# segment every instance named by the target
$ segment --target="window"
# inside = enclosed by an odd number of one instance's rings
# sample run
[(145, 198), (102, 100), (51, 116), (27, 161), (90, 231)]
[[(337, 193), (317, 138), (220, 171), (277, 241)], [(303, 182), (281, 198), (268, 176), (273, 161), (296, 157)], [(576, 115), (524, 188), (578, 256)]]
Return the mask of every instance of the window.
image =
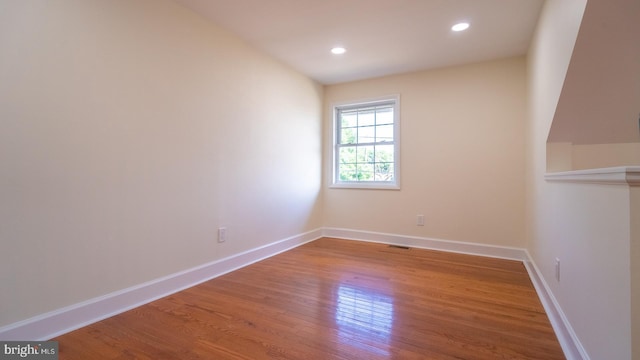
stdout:
[(378, 100), (334, 106), (334, 170), (333, 187), (368, 188), (378, 188), (399, 189), (399, 97), (395, 96)]

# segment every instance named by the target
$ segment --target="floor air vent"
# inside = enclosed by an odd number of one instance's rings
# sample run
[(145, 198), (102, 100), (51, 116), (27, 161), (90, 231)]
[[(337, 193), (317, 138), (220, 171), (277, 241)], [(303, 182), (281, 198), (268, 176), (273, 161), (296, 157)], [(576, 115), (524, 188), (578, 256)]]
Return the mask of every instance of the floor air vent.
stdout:
[(398, 245), (389, 245), (390, 248), (393, 248), (406, 250), (410, 250), (410, 247)]

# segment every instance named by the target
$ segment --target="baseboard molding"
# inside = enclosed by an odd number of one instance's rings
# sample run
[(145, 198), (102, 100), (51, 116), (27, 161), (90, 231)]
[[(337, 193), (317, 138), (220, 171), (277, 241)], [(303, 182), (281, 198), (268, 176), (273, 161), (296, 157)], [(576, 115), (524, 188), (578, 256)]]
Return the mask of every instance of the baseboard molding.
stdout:
[(590, 359), (586, 351), (582, 345), (561, 308), (550, 289), (544, 278), (533, 260), (527, 252), (527, 260), (523, 261), (531, 280), (541, 301), (563, 350), (567, 360), (588, 360)]
[(330, 228), (323, 228), (323, 236), (330, 237), (406, 246), (435, 250), (506, 259), (522, 261), (529, 274), (530, 278), (543, 305), (564, 352), (567, 360), (586, 360), (590, 359), (577, 337), (570, 324), (527, 250), (522, 248), (503, 247), (491, 245), (427, 238), (363, 231), (350, 229)]
[(527, 255), (525, 249), (466, 242), (453, 241), (447, 240), (419, 237), (393, 234), (373, 232), (349, 229), (333, 228), (323, 228), (323, 235), (327, 237), (373, 242), (427, 249), (498, 258), (523, 261), (527, 259)]
[(6, 341), (15, 340), (47, 340), (90, 324), (129, 310), (193, 286), (322, 237), (332, 237), (345, 239), (388, 244), (522, 261), (526, 268), (568, 360), (590, 360), (563, 312), (531, 257), (525, 249), (473, 243), (338, 228), (321, 228), (294, 236), (235, 255), (145, 283), (47, 313), (0, 328), (0, 340)]
[(312, 231), (287, 238), (235, 255), (132, 287), (47, 313), (0, 328), (0, 340), (6, 341), (15, 340), (27, 340), (40, 341), (47, 340), (90, 324), (126, 311), (185, 289), (293, 248), (322, 237), (322, 229), (317, 229)]

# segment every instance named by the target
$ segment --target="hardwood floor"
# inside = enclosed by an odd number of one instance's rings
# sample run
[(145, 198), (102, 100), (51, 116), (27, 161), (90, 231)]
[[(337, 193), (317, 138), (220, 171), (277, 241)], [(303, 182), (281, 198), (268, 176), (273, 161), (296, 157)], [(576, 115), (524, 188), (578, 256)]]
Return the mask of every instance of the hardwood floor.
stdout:
[(60, 359), (441, 359), (564, 359), (562, 351), (524, 267), (520, 262), (417, 249), (399, 249), (387, 245), (323, 238), (159, 300), (59, 337)]

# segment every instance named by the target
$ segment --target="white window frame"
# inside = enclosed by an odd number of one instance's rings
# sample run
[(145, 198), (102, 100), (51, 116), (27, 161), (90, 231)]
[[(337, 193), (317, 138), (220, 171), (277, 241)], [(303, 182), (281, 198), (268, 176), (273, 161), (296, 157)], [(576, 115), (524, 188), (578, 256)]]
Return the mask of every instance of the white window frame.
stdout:
[[(332, 106), (333, 122), (333, 149), (332, 172), (330, 184), (330, 188), (372, 189), (400, 190), (400, 95), (391, 95), (382, 97), (364, 100), (339, 103)], [(394, 133), (394, 138), (393, 142), (394, 148), (394, 181), (341, 181), (339, 178), (339, 136), (338, 132), (340, 128), (338, 114), (340, 110), (374, 106), (378, 104), (385, 104), (388, 103), (393, 103), (394, 119), (393, 125)]]

